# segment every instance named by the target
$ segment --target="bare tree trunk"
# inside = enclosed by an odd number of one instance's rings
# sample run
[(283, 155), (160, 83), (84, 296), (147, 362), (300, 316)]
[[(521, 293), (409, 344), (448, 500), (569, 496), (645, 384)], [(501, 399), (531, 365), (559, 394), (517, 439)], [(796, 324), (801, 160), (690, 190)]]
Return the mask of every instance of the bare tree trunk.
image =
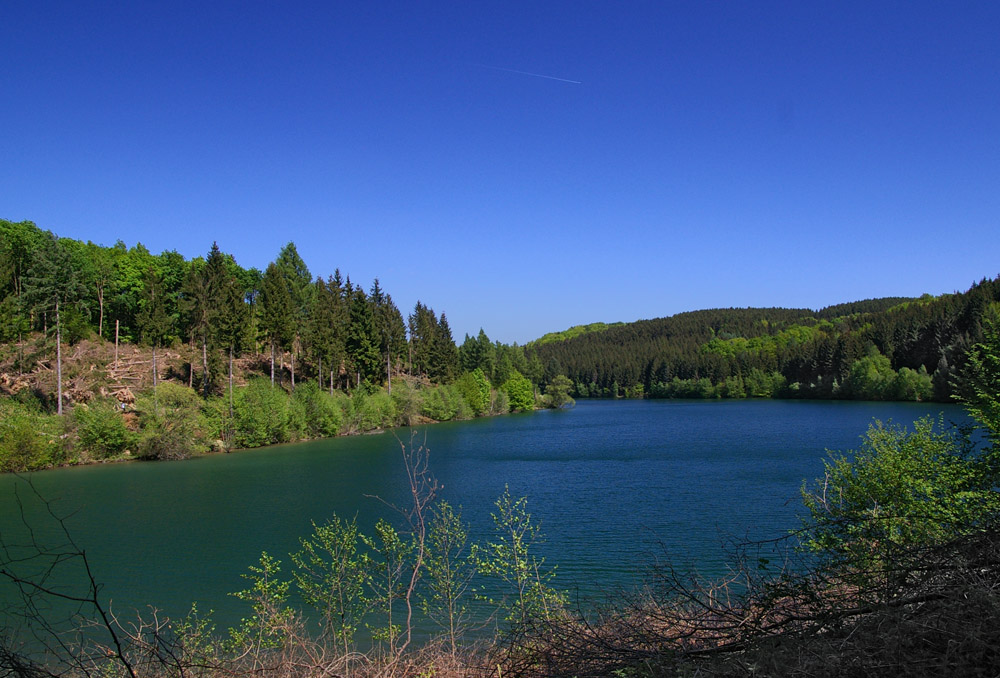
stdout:
[(61, 355), (61, 331), (60, 318), (59, 301), (57, 297), (55, 306), (56, 314), (56, 333), (57, 355), (57, 414), (63, 415), (62, 390)]
[(387, 383), (388, 395), (392, 396), (391, 395), (391, 370), (390, 355), (387, 350)]
[(209, 378), (207, 360), (207, 335), (203, 334), (202, 348), (203, 348), (202, 354), (203, 362), (203, 393), (206, 397), (208, 394), (208, 390)]
[(116, 319), (115, 342), (115, 367), (117, 370), (119, 358), (118, 348), (119, 346), (119, 321), (120, 320)]
[(233, 347), (231, 343), (229, 354), (229, 373), (228, 377), (229, 383), (229, 414), (230, 420), (232, 420), (233, 414)]
[(270, 346), (270, 372), (271, 386), (273, 389), (275, 380), (274, 357), (274, 343), (271, 339)]
[(290, 365), (291, 381), (291, 390), (294, 391), (295, 387), (295, 367), (296, 353), (293, 345), (293, 349), (291, 353)]
[(330, 370), (329, 391), (331, 396), (333, 396), (334, 386), (334, 373), (332, 369)]
[(99, 335), (103, 340), (103, 289), (98, 292), (99, 310)]
[(322, 359), (321, 355), (318, 359), (318, 381), (320, 392), (323, 387), (322, 375), (323, 377), (322, 364)]
[(156, 341), (154, 340), (152, 344), (152, 360), (153, 380), (154, 402), (154, 415), (158, 415), (158, 406), (157, 387), (158, 381), (156, 357)]

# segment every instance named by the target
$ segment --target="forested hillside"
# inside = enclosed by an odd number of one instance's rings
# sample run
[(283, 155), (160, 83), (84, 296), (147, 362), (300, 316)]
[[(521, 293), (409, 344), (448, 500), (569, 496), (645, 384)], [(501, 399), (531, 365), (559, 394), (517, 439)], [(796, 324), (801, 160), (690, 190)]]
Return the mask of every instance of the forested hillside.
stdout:
[(290, 241), (264, 270), (243, 267), (213, 243), (206, 256), (187, 260), (174, 250), (155, 255), (140, 244), (129, 247), (120, 241), (111, 247), (56, 236), (30, 222), (0, 221), (0, 397), (0, 469), (18, 470), (128, 456), (167, 458), (218, 448), (247, 447), (409, 424), (502, 413), (569, 402), (567, 385), (553, 397), (538, 397), (541, 363), (521, 348), (490, 341), (484, 332), (456, 347), (446, 315), (419, 301), (406, 317), (376, 278), (367, 290), (336, 269), (332, 275), (314, 277)]
[(536, 346), (547, 375), (566, 374), (573, 380), (577, 397), (651, 396), (656, 397), (780, 397), (949, 400), (960, 380), (967, 348), (981, 339), (983, 315), (1000, 300), (1000, 278), (976, 283), (967, 292), (915, 299), (883, 298), (840, 304), (819, 310), (770, 308), (718, 309), (698, 311), (618, 326)]

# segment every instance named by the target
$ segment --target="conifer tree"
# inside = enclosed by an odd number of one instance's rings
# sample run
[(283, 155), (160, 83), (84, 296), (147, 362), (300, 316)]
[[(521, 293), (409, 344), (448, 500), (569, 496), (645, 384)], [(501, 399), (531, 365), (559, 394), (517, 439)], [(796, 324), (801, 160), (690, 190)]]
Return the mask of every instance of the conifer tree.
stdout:
[(145, 278), (145, 292), (143, 296), (143, 304), (136, 317), (140, 339), (152, 347), (152, 367), (154, 398), (156, 393), (157, 385), (157, 347), (162, 345), (168, 334), (170, 327), (170, 319), (166, 311), (166, 303), (165, 292), (162, 277), (154, 267), (150, 266), (147, 270)]
[(79, 269), (71, 257), (69, 252), (56, 236), (50, 233), (34, 256), (34, 262), (24, 280), (25, 292), (33, 309), (45, 313), (54, 311), (56, 336), (57, 410), (58, 414), (63, 414), (61, 345), (62, 339), (62, 312), (78, 302), (86, 294), (86, 289), (81, 280)]
[(275, 349), (285, 350), (294, 338), (294, 311), (286, 279), (276, 264), (270, 263), (265, 271), (261, 286), (261, 303), (262, 311), (261, 326), (269, 342), (271, 357), (271, 384), (274, 385), (274, 359)]

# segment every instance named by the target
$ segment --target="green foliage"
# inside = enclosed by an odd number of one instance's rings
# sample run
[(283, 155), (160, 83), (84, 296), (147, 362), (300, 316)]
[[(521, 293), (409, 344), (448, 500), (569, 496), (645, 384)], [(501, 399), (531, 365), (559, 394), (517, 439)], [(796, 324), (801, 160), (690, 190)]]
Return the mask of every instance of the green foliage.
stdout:
[(127, 427), (117, 402), (113, 400), (94, 401), (88, 405), (79, 405), (74, 408), (73, 415), (77, 425), (77, 435), (82, 448), (94, 459), (105, 459), (118, 456), (134, 445), (136, 437)]
[(208, 432), (212, 430), (202, 412), (203, 402), (193, 389), (170, 382), (161, 383), (155, 393), (142, 394), (137, 400), (136, 409), (139, 414), (140, 430), (138, 448), (138, 457), (146, 459), (155, 460), (178, 459), (209, 450)]
[(291, 398), (291, 408), (298, 424), (296, 428), (300, 433), (302, 437), (314, 438), (329, 437), (335, 436), (340, 431), (342, 414), (337, 402), (337, 397), (319, 389), (318, 385), (312, 381), (298, 385)]
[(437, 421), (448, 421), (454, 419), (466, 419), (472, 416), (471, 410), (455, 385), (440, 385), (426, 388), (421, 391), (422, 402), (420, 411), (424, 416)]
[(851, 366), (849, 376), (843, 387), (850, 396), (856, 399), (867, 400), (883, 400), (892, 394), (892, 385), (896, 376), (891, 366), (889, 359), (882, 355), (876, 348), (872, 347), (866, 356), (854, 362)]
[(470, 547), (468, 537), (468, 527), (447, 502), (442, 501), (434, 509), (427, 538), (426, 579), (426, 593), (422, 596), (421, 603), (424, 614), (437, 625), (453, 654), (457, 651), (458, 643), (468, 628), (471, 614), (466, 601), (469, 586), (477, 571), (476, 559)]
[(370, 578), (371, 563), (368, 555), (359, 551), (360, 537), (355, 520), (349, 522), (334, 515), (332, 519), (321, 525), (313, 524), (313, 534), (300, 540), (301, 550), (291, 555), (295, 569), (292, 575), (305, 603), (317, 609), (322, 615), (325, 632), (332, 636), (344, 656), (352, 651), (354, 636), (369, 606), (365, 591)]
[(510, 411), (529, 411), (533, 409), (534, 405), (534, 398), (533, 389), (530, 381), (519, 372), (513, 371), (507, 382), (503, 384), (502, 389), (508, 395)]
[(904, 549), (938, 543), (975, 529), (995, 517), (1000, 506), (1000, 496), (996, 491), (1000, 477), (1000, 460), (995, 449), (975, 451), (970, 442), (953, 430), (942, 430), (941, 424), (926, 418), (915, 422), (913, 431), (877, 422), (869, 428), (860, 450), (850, 454), (832, 454), (822, 478), (803, 488), (802, 496), (809, 515), (806, 520), (808, 548), (857, 565), (886, 560)]
[(234, 444), (244, 448), (257, 447), (289, 441), (291, 437), (291, 428), (289, 408), (289, 397), (282, 389), (271, 386), (269, 382), (263, 379), (251, 379), (245, 388), (240, 390), (235, 396), (234, 413)]
[(572, 381), (567, 377), (563, 375), (559, 375), (552, 379), (546, 388), (546, 406), (557, 409), (572, 406), (574, 402), (573, 398), (568, 395), (573, 386)]
[(293, 611), (287, 605), (289, 582), (280, 580), (280, 562), (262, 551), (258, 566), (249, 566), (249, 572), (241, 575), (249, 584), (248, 588), (230, 594), (239, 599), (251, 604), (252, 616), (242, 619), (239, 627), (230, 629), (230, 646), (236, 651), (242, 651), (254, 658), (255, 669), (262, 664), (261, 654), (266, 650), (282, 647), (287, 637), (287, 627), (293, 616)]
[(362, 387), (352, 393), (350, 400), (352, 405), (351, 430), (359, 432), (376, 430), (391, 427), (395, 424), (396, 414), (393, 400), (385, 391), (377, 390), (369, 394)]
[(986, 427), (995, 444), (1000, 444), (1000, 305), (993, 305), (986, 317), (983, 330), (983, 340), (975, 344), (968, 354), (968, 362), (964, 372), (965, 386), (959, 398), (971, 414)]
[(482, 369), (478, 368), (472, 372), (465, 373), (456, 381), (455, 386), (476, 417), (490, 412), (491, 398), (491, 386)]
[(61, 460), (59, 417), (41, 413), (38, 408), (2, 398), (0, 402), (0, 472), (20, 472), (45, 468)]
[(409, 426), (417, 423), (422, 407), (422, 392), (415, 390), (407, 382), (400, 380), (394, 380), (391, 397), (397, 425)]
[(362, 540), (371, 553), (370, 568), (371, 576), (368, 583), (372, 593), (371, 602), (374, 610), (380, 613), (379, 621), (367, 624), (374, 640), (384, 643), (390, 655), (395, 655), (402, 628), (399, 617), (394, 615), (396, 603), (403, 600), (406, 585), (409, 580), (408, 570), (414, 550), (414, 544), (401, 536), (393, 526), (383, 518), (375, 524), (375, 537), (361, 536)]
[(926, 401), (932, 398), (934, 389), (932, 380), (925, 367), (922, 364), (918, 370), (913, 370), (907, 367), (903, 367), (897, 372), (892, 385), (892, 399), (902, 401)]
[[(739, 387), (731, 378), (746, 380), (754, 368), (774, 382), (773, 375), (780, 374), (788, 387), (758, 389), (758, 394), (771, 393), (770, 397), (926, 399), (928, 376), (934, 387), (932, 397), (948, 401), (955, 382), (960, 384), (967, 346), (981, 340), (982, 319), (990, 304), (1000, 302), (1000, 278), (981, 281), (964, 293), (931, 297), (907, 304), (900, 299), (870, 300), (817, 311), (806, 309), (755, 308), (710, 309), (632, 323), (531, 346), (529, 361), (539, 360), (547, 380), (562, 372), (577, 384), (586, 384), (588, 396), (608, 396), (618, 384), (618, 393), (635, 394), (638, 383), (651, 397), (706, 397), (709, 388), (717, 392), (710, 397), (738, 397)], [(864, 360), (872, 347), (890, 363), (875, 359)], [(754, 395), (744, 383), (744, 394)], [(707, 378), (707, 389), (698, 383)]]
[(539, 525), (533, 521), (527, 509), (527, 497), (512, 498), (508, 487), (495, 503), (496, 510), (491, 513), (495, 532), (495, 539), (476, 551), (476, 566), (481, 573), (499, 581), (503, 590), (502, 598), (499, 602), (512, 631), (526, 630), (533, 620), (548, 620), (562, 613), (567, 601), (565, 594), (554, 589), (550, 584), (555, 575), (555, 569), (545, 568), (545, 559), (536, 557), (534, 549), (544, 541)]
[(548, 333), (530, 343), (531, 346), (538, 346), (554, 342), (562, 341), (593, 332), (599, 332), (624, 325), (622, 322), (608, 323), (597, 322), (585, 325), (577, 325), (560, 332), (554, 332)]

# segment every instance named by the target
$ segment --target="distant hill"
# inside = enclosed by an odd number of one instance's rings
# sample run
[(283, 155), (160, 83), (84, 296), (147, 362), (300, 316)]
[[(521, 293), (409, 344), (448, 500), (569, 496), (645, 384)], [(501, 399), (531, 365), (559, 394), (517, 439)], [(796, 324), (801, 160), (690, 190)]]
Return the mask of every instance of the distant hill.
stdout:
[(538, 346), (557, 341), (562, 341), (593, 332), (597, 332), (624, 325), (626, 323), (620, 322), (608, 323), (596, 322), (585, 325), (577, 325), (560, 332), (550, 332), (531, 342), (526, 346)]
[(916, 298), (890, 297), (837, 304), (823, 309), (749, 308), (707, 309), (628, 323), (582, 325), (545, 336), (530, 344), (544, 365), (546, 378), (563, 373), (575, 382), (577, 396), (657, 395), (667, 397), (732, 397), (759, 396), (913, 399), (951, 399), (954, 378), (959, 374), (967, 348), (982, 337), (982, 316), (991, 305), (1000, 309), (1000, 279), (984, 279), (965, 292)]

